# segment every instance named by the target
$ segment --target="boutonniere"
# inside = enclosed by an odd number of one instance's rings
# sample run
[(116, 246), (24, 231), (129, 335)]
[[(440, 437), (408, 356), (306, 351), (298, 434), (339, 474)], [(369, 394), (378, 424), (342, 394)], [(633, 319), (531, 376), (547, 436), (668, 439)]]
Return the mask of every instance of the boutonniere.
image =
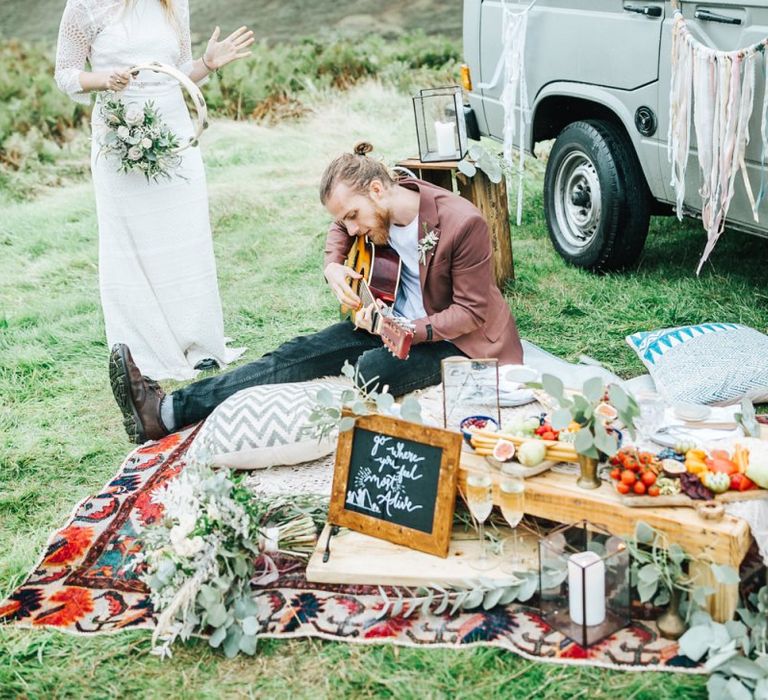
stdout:
[[(418, 242), (417, 247), (420, 262), (422, 265), (426, 265), (426, 254), (433, 249), (434, 249), (438, 242), (439, 238), (439, 234), (434, 230), (433, 230), (426, 233), (422, 239)], [(426, 231), (426, 224), (425, 229)]]

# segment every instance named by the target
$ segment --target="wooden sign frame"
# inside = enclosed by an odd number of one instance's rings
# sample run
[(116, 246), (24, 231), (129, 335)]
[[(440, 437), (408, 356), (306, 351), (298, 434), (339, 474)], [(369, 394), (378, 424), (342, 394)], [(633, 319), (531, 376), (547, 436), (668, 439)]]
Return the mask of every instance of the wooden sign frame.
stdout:
[[(457, 483), (462, 441), (462, 434), (394, 418), (374, 414), (356, 417), (355, 425), (351, 430), (340, 432), (338, 442), (328, 518), (330, 523), (445, 558), (448, 554), (457, 490)], [(347, 509), (346, 498), (354, 438), (358, 428), (388, 436), (404, 439), (442, 449), (432, 526), (430, 533)]]

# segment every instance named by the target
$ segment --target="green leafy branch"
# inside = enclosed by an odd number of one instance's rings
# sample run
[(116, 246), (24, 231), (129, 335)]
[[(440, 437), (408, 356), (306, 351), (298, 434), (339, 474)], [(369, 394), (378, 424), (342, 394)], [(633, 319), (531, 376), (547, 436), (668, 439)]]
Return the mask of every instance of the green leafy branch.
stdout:
[(747, 398), (743, 398), (740, 405), (741, 411), (735, 414), (735, 420), (743, 429), (747, 436), (759, 438), (761, 434), (761, 428), (756, 418), (756, 412), (752, 401)]
[(633, 396), (616, 384), (607, 385), (598, 377), (589, 378), (583, 385), (582, 393), (566, 392), (563, 382), (554, 375), (544, 374), (540, 383), (533, 382), (526, 385), (532, 388), (542, 389), (556, 401), (559, 407), (551, 416), (551, 425), (557, 430), (565, 430), (573, 421), (579, 425), (579, 430), (575, 433), (574, 446), (576, 453), (599, 460), (602, 455), (610, 456), (618, 451), (618, 440), (616, 432), (609, 427), (609, 420), (602, 414), (600, 409), (607, 405), (614, 408), (621, 422), (634, 439), (635, 433), (634, 419), (639, 415), (639, 408)]
[[(325, 387), (317, 392), (314, 405), (303, 429), (304, 433), (321, 440), (327, 439), (337, 430), (344, 432), (353, 428), (355, 423), (355, 418), (344, 414), (345, 410), (357, 416), (368, 415), (372, 413), (393, 414), (395, 407), (395, 398), (389, 393), (386, 385), (379, 391), (377, 377), (367, 381), (361, 376), (357, 368), (346, 362), (341, 370), (342, 375), (352, 380), (351, 386), (336, 395)], [(415, 397), (406, 397), (399, 406), (399, 418), (417, 423), (422, 423), (421, 406)]]
[(433, 583), (426, 587), (390, 587), (390, 596), (382, 586), (378, 586), (383, 603), (378, 618), (400, 616), (407, 618), (418, 610), (423, 614), (441, 615), (446, 613), (453, 617), (461, 610), (469, 610), (479, 608), (489, 610), (497, 605), (505, 605), (515, 601), (524, 602), (530, 599), (537, 591), (539, 581), (538, 572), (529, 571), (518, 573), (506, 580), (493, 580), (482, 578), (475, 580), (467, 580), (464, 584), (440, 585)]
[(490, 181), (495, 184), (499, 183), (502, 179), (504, 172), (504, 162), (502, 156), (491, 154), (479, 144), (473, 143), (469, 147), (467, 156), (458, 163), (457, 168), (464, 175), (469, 178), (474, 177), (478, 169), (482, 170), (487, 176)]
[(707, 685), (710, 700), (766, 700), (768, 696), (768, 587), (764, 586), (758, 592), (751, 595), (747, 606), (736, 610), (741, 620), (733, 620), (723, 623), (715, 622), (705, 611), (697, 611), (693, 616), (691, 627), (679, 640), (680, 652), (694, 661), (705, 659), (704, 668), (712, 674)]

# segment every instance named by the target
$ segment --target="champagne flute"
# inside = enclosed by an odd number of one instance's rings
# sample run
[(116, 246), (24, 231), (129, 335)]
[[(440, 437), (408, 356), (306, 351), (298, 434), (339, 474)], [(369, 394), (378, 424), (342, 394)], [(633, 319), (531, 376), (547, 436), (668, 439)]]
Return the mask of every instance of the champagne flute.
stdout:
[(665, 404), (662, 398), (656, 394), (645, 393), (637, 396), (637, 402), (639, 411), (639, 415), (635, 418), (635, 425), (638, 431), (640, 439), (642, 443), (647, 443), (663, 424), (665, 412)]
[(504, 464), (501, 469), (501, 477), (499, 487), (500, 508), (507, 523), (512, 529), (513, 535), (504, 542), (504, 552), (511, 546), (511, 556), (502, 568), (507, 573), (513, 573), (519, 571), (524, 562), (520, 553), (518, 532), (517, 527), (524, 515), (525, 489), (525, 480), (516, 473), (514, 465)]
[(470, 472), (467, 477), (467, 486), (466, 499), (470, 512), (478, 523), (481, 546), (481, 554), (468, 562), (471, 567), (478, 570), (487, 570), (493, 568), (497, 563), (487, 555), (485, 536), (485, 522), (493, 509), (492, 490), (492, 480), (488, 472)]

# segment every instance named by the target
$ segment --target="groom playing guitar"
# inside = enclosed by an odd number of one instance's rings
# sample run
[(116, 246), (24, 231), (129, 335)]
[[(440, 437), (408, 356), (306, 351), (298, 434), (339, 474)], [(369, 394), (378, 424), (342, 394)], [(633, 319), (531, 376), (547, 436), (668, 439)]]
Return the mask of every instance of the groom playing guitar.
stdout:
[(369, 143), (356, 144), (354, 153), (341, 155), (326, 168), (320, 183), (320, 200), (335, 220), (326, 237), (324, 273), (329, 286), (354, 323), (342, 321), (310, 335), (296, 337), (255, 361), (188, 385), (166, 395), (159, 386), (143, 377), (124, 344), (115, 345), (110, 354), (110, 382), (129, 437), (138, 443), (163, 436), (207, 417), (221, 402), (238, 391), (256, 385), (303, 381), (339, 373), (346, 360), (357, 366), (360, 378), (386, 386), (396, 396), (440, 382), (442, 358), (459, 355), (475, 358), (497, 358), (500, 363), (522, 363), (522, 349), (514, 318), (493, 280), (490, 240), (485, 219), (469, 201), (429, 183), (411, 178), (395, 181), (382, 163), (366, 155), (373, 149)]

